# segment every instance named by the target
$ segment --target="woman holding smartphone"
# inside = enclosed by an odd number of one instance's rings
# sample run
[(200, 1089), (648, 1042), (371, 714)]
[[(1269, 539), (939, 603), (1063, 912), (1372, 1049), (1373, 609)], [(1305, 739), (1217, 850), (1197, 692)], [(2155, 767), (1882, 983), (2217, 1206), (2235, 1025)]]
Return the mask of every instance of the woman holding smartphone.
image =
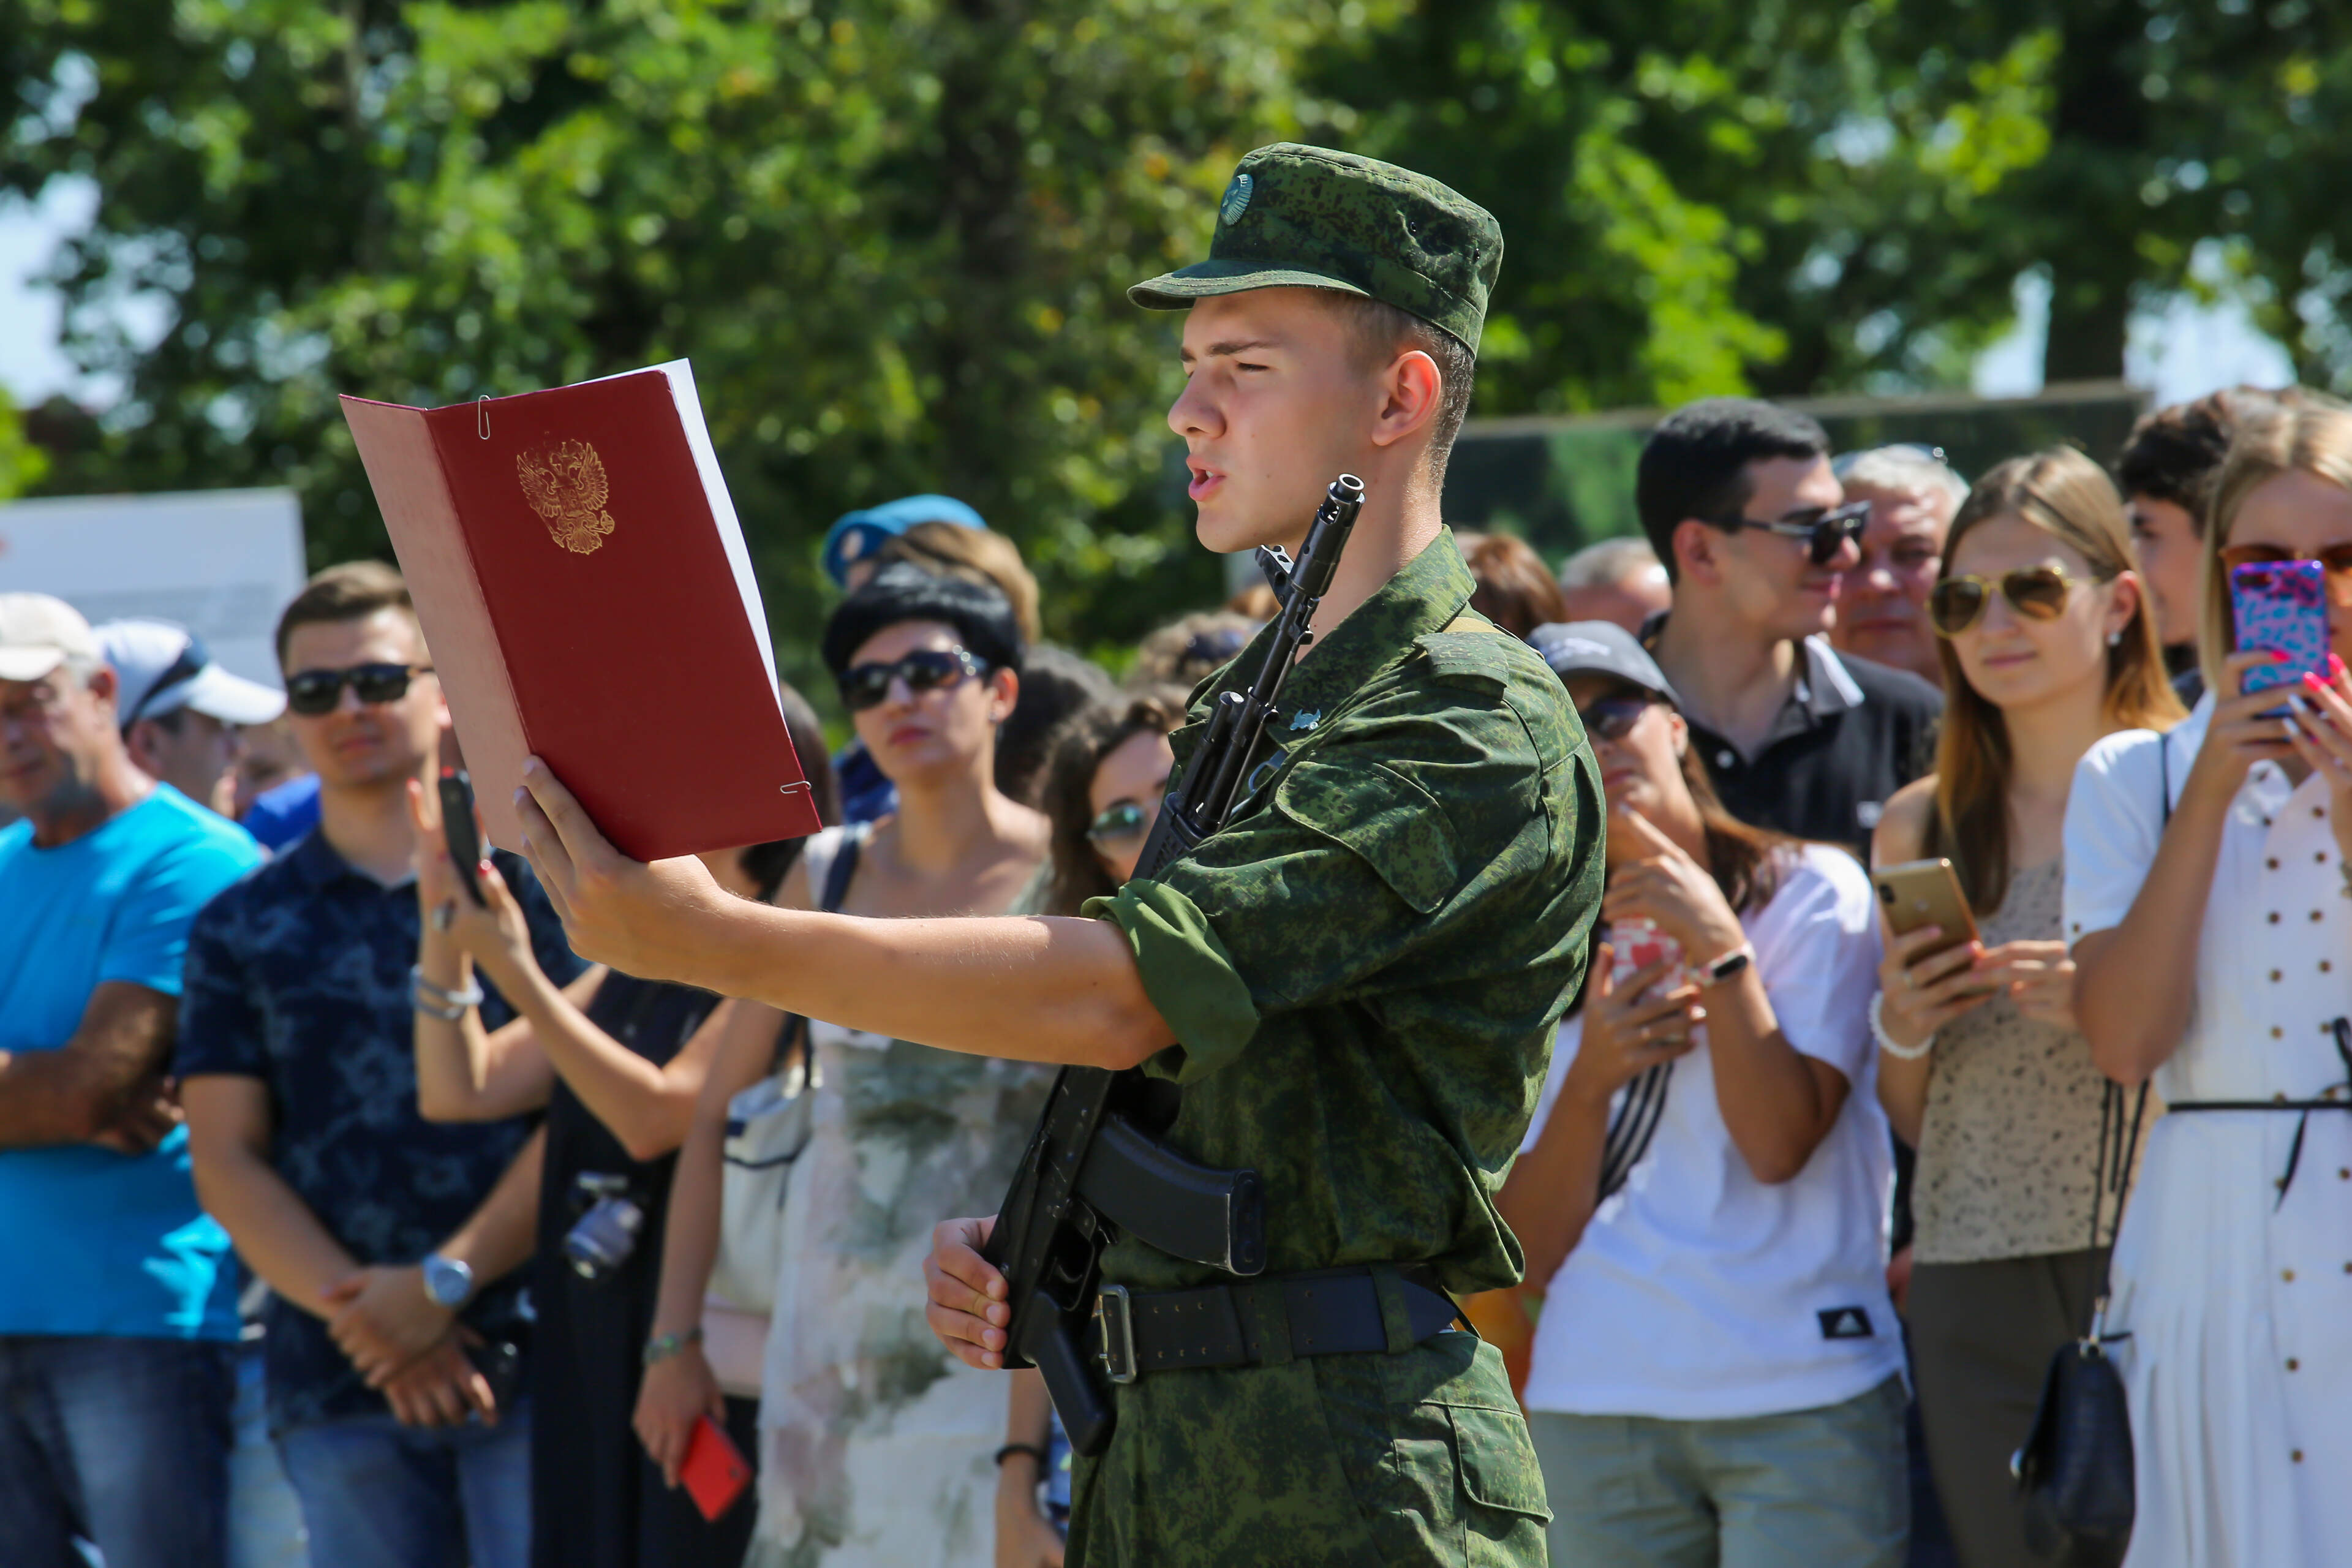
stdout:
[[(2133, 1568), (2335, 1562), (2352, 1535), (2352, 686), (2342, 659), (2352, 653), (2352, 415), (2335, 405), (2290, 408), (2241, 430), (2218, 481), (2207, 535), (2200, 639), (2208, 692), (2188, 722), (2162, 736), (2143, 731), (2106, 737), (2079, 766), (2065, 826), (2064, 927), (2079, 966), (2076, 1013), (2100, 1068), (2126, 1085), (2152, 1083), (2168, 1109), (2151, 1132), (2115, 1251), (2107, 1326), (2130, 1402), (2138, 1508), (2127, 1562)], [(2232, 567), (2315, 559), (2326, 569), (2332, 667), (2280, 690), (2242, 691), (2247, 671), (2275, 663), (2270, 652), (2244, 646), (2230, 607)]]
[[(1553, 1510), (1549, 1556), (1561, 1564), (1773, 1561), (1897, 1568), (1908, 1536), (1900, 1344), (1884, 1280), (1892, 1147), (1874, 1092), (1866, 1008), (1879, 949), (1870, 884), (1851, 855), (1740, 825), (1718, 803), (1664, 676), (1628, 632), (1593, 621), (1539, 628), (1535, 644), (1565, 681), (1593, 744), (1607, 805), (1607, 940), (1595, 950), (1581, 1008), (1563, 1023), (1534, 1124), (1497, 1202), (1546, 1295), (1523, 1398)], [(1644, 947), (1671, 942), (1671, 954), (1619, 976), (1614, 948), (1639, 933)]]
[[(483, 904), (464, 889), (422, 788), (410, 786), (419, 832), (418, 896), (424, 910), (415, 1038), (420, 1112), (433, 1121), (493, 1121), (544, 1108), (547, 1140), (534, 1268), (533, 1407), (549, 1413), (532, 1430), (533, 1563), (542, 1568), (738, 1568), (750, 1537), (750, 1509), (709, 1522), (647, 1463), (631, 1428), (644, 1344), (653, 1315), (667, 1194), (677, 1151), (727, 1024), (729, 1006), (709, 994), (595, 968), (558, 990), (536, 963), (518, 905), (487, 861), (478, 872)], [(722, 886), (747, 899), (772, 896), (801, 846), (792, 839), (700, 857)], [(821, 731), (803, 700), (786, 687), (782, 693), (796, 752), (807, 760), (820, 816), (838, 815)], [(520, 1017), (491, 1033), (462, 1002), (477, 968), (516, 1002)], [(737, 1400), (724, 1413), (740, 1445), (754, 1439), (756, 1405)], [(641, 1229), (628, 1233), (618, 1205), (632, 1208)]]
[(1895, 1131), (1919, 1153), (1912, 1200), (1916, 1226), (1907, 1306), (1913, 1362), (1930, 1466), (1961, 1563), (1972, 1568), (2032, 1563), (2008, 1461), (2028, 1429), (2052, 1354), (2083, 1330), (2105, 1263), (2089, 1233), (2104, 1079), (2074, 1021), (2074, 967), (2060, 937), (2063, 821), (2077, 762), (2103, 737), (2122, 730), (2167, 729), (2180, 718), (2135, 571), (2126, 513), (2104, 471), (2079, 452), (2062, 448), (1999, 464), (1979, 481), (1956, 516), (1928, 605), (1948, 693), (1935, 772), (1891, 797), (1873, 842), (1876, 865), (1948, 858), (1979, 928), (1974, 942), (1932, 927), (1888, 936), (1875, 1002), (1879, 1099)]

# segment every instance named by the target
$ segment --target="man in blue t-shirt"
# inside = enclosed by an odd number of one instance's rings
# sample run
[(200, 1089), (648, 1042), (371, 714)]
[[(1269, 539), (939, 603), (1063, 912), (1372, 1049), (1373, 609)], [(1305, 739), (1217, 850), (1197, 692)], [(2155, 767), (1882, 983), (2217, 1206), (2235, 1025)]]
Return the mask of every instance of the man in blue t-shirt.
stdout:
[[(530, 1553), (529, 1412), (518, 1400), (530, 1333), (517, 1270), (533, 1250), (541, 1145), (525, 1118), (436, 1125), (419, 1116), (412, 1007), (447, 1005), (414, 983), (420, 925), (408, 788), (430, 772), (446, 711), (404, 584), (388, 566), (361, 562), (320, 572), (284, 611), (278, 635), (295, 741), (320, 780), (320, 826), (206, 908), (189, 935), (178, 1055), (200, 1194), (273, 1293), (264, 1311), (268, 1415), (320, 1568), (522, 1568)], [(541, 968), (560, 986), (582, 972), (528, 867), (507, 856), (499, 864), (526, 911)], [(499, 997), (475, 997), (483, 1026), (495, 1029), (514, 1015)]]
[(226, 1234), (199, 1210), (175, 1099), (166, 1079), (189, 923), (205, 903), (262, 858), (248, 835), (135, 768), (117, 728), (117, 679), (81, 616), (46, 595), (0, 595), (0, 804), (22, 817), (0, 832), (0, 1564), (77, 1563), (76, 1538), (97, 1546), (109, 1568), (220, 1568), (226, 1558), (227, 1470), (236, 1314)]

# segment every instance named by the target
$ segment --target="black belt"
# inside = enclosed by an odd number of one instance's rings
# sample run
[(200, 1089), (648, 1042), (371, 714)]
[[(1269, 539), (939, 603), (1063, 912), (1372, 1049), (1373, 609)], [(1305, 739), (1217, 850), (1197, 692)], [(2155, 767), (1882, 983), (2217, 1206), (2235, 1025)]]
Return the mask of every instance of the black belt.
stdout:
[[(1246, 1283), (1159, 1292), (1136, 1292), (1116, 1284), (1099, 1288), (1085, 1349), (1116, 1384), (1130, 1383), (1144, 1373), (1276, 1363), (1307, 1356), (1382, 1352), (1408, 1348), (1447, 1330), (1461, 1315), (1450, 1297), (1391, 1268), (1359, 1268), (1265, 1277)], [(1381, 1300), (1386, 1283), (1402, 1307), (1399, 1342), (1393, 1342)]]
[(2270, 1100), (2210, 1100), (2171, 1103), (2167, 1106), (2168, 1113), (2196, 1112), (2298, 1112), (2304, 1117), (2297, 1126), (2283, 1175), (2273, 1181), (2278, 1192), (2273, 1209), (2282, 1205), (2298, 1168), (2310, 1111), (2318, 1110), (2352, 1111), (2352, 1100), (2334, 1098), (2312, 1100), (2286, 1100), (2282, 1098)]
[(2352, 1018), (2339, 1016), (2324, 1026), (2347, 1072), (2347, 1083), (2326, 1089), (2324, 1099), (2286, 1100), (2283, 1095), (2269, 1100), (2196, 1100), (2168, 1104), (2168, 1112), (2296, 1112), (2301, 1114), (2283, 1174), (2273, 1182), (2278, 1190), (2273, 1210), (2282, 1205), (2298, 1167), (2310, 1112), (2316, 1110), (2352, 1110), (2352, 1100), (2338, 1098), (2352, 1089)]

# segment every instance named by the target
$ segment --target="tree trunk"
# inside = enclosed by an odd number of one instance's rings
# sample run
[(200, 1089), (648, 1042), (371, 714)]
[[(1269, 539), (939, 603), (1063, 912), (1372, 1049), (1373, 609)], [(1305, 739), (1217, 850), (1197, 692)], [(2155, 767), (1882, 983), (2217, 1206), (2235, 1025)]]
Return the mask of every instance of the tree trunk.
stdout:
[(2098, 0), (2068, 7), (2056, 72), (2051, 153), (2042, 168), (2052, 213), (2078, 215), (2102, 221), (2062, 224), (2055, 232), (2074, 237), (2066, 253), (2044, 255), (2053, 281), (2043, 368), (2046, 383), (2122, 376), (2132, 289), (2140, 267), (2129, 239), (2147, 221), (2138, 191), (2150, 160), (2148, 111), (2137, 74), (2144, 18), (2137, 4)]

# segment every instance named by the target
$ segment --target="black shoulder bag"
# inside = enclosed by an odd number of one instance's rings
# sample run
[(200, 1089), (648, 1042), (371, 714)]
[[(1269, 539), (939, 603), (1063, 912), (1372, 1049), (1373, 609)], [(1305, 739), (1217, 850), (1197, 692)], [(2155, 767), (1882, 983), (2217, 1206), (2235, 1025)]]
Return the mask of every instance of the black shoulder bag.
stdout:
[[(2139, 1087), (2128, 1120), (2124, 1114), (2125, 1090), (2110, 1080), (2104, 1089), (2090, 1241), (2099, 1278), (2084, 1336), (2053, 1357), (2032, 1426), (2011, 1465), (2021, 1494), (2025, 1539), (2034, 1552), (2068, 1568), (2116, 1568), (2126, 1555), (2136, 1516), (2135, 1459), (2126, 1394), (2120, 1376), (2104, 1348), (2106, 1341), (2128, 1336), (2104, 1333), (2110, 1273), (2109, 1260), (2096, 1258), (2105, 1195), (2112, 1188), (2116, 1196), (2109, 1247), (2119, 1232), (2147, 1098), (2147, 1085)], [(2158, 737), (2163, 824), (2168, 825), (2170, 810), (2168, 737)]]

